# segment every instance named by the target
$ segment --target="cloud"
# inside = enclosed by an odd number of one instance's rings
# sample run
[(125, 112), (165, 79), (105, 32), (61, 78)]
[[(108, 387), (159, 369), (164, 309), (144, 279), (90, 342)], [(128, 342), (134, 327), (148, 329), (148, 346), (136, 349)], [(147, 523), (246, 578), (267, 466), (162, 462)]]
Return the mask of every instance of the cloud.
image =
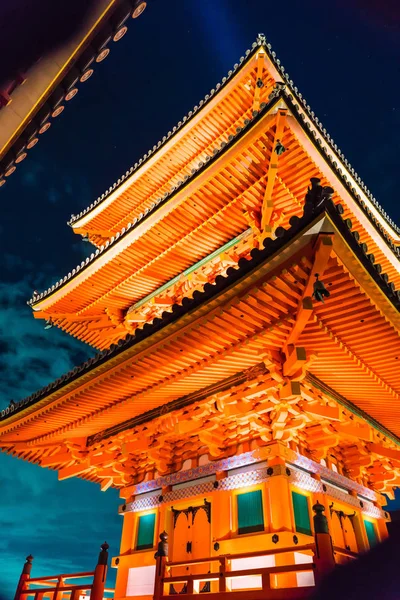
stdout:
[[(0, 374), (2, 385), (0, 389), (0, 407), (7, 405), (11, 399), (18, 400), (51, 382), (77, 364), (85, 360), (94, 353), (91, 349), (57, 329), (44, 330), (43, 321), (34, 319), (31, 311), (26, 305), (26, 300), (30, 297), (32, 289), (27, 281), (22, 280), (14, 283), (0, 283), (0, 321), (1, 341)], [(17, 260), (10, 257), (7, 262), (17, 264)]]
[[(109, 490), (106, 494), (102, 494), (97, 486), (77, 479), (58, 482), (56, 473), (5, 455), (0, 455), (0, 481), (2, 493), (0, 524), (2, 535), (0, 539), (0, 578), (1, 600), (12, 600), (26, 556), (31, 553), (34, 557), (32, 577), (89, 571), (93, 570), (96, 564), (100, 546), (105, 540), (110, 544), (110, 556), (118, 554), (122, 521), (116, 510), (118, 505), (118, 493), (114, 490)], [(107, 586), (113, 587), (115, 571), (110, 569), (107, 579)]]
[[(0, 476), (1, 498), (0, 526), (2, 533), (0, 540), (0, 600), (12, 600), (26, 556), (31, 553), (35, 556), (32, 576), (55, 575), (64, 572), (79, 572), (93, 570), (97, 560), (100, 544), (106, 540), (110, 545), (110, 555), (118, 554), (122, 521), (117, 513), (118, 493), (114, 490), (109, 490), (103, 495), (98, 486), (76, 478), (59, 483), (57, 473), (25, 462), (4, 454), (0, 454)], [(18, 400), (41, 388), (92, 355), (95, 351), (55, 328), (45, 331), (42, 320), (33, 319), (31, 308), (26, 307), (26, 299), (31, 296), (32, 286), (29, 262), (10, 254), (2, 257), (6, 275), (0, 285), (0, 408), (6, 407), (11, 399)], [(35, 280), (48, 279), (52, 272), (51, 264)], [(14, 279), (21, 272), (27, 272), (25, 277), (14, 282), (5, 280), (8, 275)], [(113, 587), (115, 571), (110, 569), (107, 585)]]

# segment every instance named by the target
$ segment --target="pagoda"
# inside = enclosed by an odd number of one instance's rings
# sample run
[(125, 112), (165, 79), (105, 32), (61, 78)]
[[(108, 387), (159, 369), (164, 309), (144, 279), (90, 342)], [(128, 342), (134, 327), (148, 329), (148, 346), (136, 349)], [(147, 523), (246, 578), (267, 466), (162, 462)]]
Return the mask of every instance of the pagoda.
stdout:
[(60, 480), (77, 477), (120, 490), (123, 525), (120, 552), (111, 561), (117, 572), (115, 598), (161, 599), (183, 593), (190, 600), (200, 593), (222, 600), (308, 597), (320, 575), (368, 550), (387, 536), (386, 499), (400, 483), (400, 232), (344, 157), (282, 67), (263, 34), (215, 88), (155, 146), (99, 198), (69, 222), (74, 232), (95, 246), (92, 255), (44, 293), (36, 293), (29, 302), (35, 318), (44, 319), (47, 328), (57, 327), (98, 349), (96, 356), (24, 400), (12, 404), (0, 414), (0, 445), (3, 451), (57, 472)]

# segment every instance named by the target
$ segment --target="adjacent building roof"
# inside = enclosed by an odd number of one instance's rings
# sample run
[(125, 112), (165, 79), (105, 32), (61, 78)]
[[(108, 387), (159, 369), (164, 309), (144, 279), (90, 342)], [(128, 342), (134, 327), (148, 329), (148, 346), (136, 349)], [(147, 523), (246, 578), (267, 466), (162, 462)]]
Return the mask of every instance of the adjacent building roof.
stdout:
[(59, 116), (78, 92), (81, 84), (88, 80), (93, 72), (108, 55), (114, 42), (119, 41), (126, 34), (131, 16), (138, 17), (146, 6), (145, 0), (96, 0), (84, 23), (69, 41), (43, 58), (24, 73), (15, 73), (15, 78), (3, 87), (0, 92), (0, 187), (6, 183), (8, 177), (14, 173), (19, 163), (25, 159), (44, 133), (51, 127), (53, 120)]

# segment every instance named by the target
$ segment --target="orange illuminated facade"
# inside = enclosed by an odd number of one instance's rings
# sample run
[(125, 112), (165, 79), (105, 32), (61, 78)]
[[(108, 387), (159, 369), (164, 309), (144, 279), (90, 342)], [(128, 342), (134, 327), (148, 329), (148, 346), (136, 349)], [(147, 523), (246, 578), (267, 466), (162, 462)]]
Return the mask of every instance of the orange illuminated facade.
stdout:
[[(57, 471), (61, 480), (77, 476), (121, 491), (123, 527), (120, 552), (111, 562), (118, 569), (115, 598), (159, 599), (185, 592), (189, 600), (198, 593), (232, 599), (307, 598), (318, 578), (336, 564), (351, 560), (387, 536), (385, 499), (400, 483), (400, 267), (400, 233), (341, 153), (283, 69), (262, 34), (233, 70), (163, 139), (99, 199), (69, 222), (75, 233), (94, 245), (93, 255), (44, 293), (36, 293), (30, 302), (34, 315), (99, 349), (95, 357), (27, 399), (9, 406), (0, 416), (0, 445), (4, 451)], [(162, 541), (155, 559), (159, 535), (167, 534), (169, 550)]]

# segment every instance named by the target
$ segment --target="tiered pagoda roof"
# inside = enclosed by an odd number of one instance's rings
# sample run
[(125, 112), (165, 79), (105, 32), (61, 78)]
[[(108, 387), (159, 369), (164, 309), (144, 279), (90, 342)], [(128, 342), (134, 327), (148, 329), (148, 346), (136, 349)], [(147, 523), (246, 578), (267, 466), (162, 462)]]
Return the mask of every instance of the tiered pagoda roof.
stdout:
[[(103, 247), (59, 284), (30, 301), (36, 314), (101, 349), (98, 355), (31, 396), (0, 412), (0, 447), (11, 454), (59, 471), (60, 479), (78, 475), (106, 487), (124, 488), (144, 480), (150, 471), (162, 474), (179, 470), (187, 457), (206, 452), (215, 459), (277, 439), (301, 445), (303, 454), (319, 461), (327, 447), (336, 447), (349, 474), (377, 492), (389, 492), (400, 483), (400, 313), (398, 231), (377, 208), (319, 128), (288, 83), (277, 80), (282, 74), (262, 36), (251, 52), (209, 103), (137, 169), (135, 174), (89, 212), (73, 221), (73, 226)], [(199, 138), (202, 118), (206, 121), (238, 89), (247, 89), (239, 106), (243, 116), (232, 113), (232, 126), (212, 127), (217, 145), (208, 136), (194, 148), (187, 143), (195, 128)], [(155, 173), (160, 164), (160, 178), (142, 186), (146, 171)], [(324, 293), (324, 302), (316, 301), (316, 280)], [(169, 161), (184, 139), (183, 155)], [(102, 218), (102, 235), (92, 224)], [(163, 190), (171, 175), (174, 189)], [(228, 129), (226, 140), (220, 137), (223, 127)], [(158, 185), (163, 195), (155, 198)]]
[[(70, 222), (72, 228), (98, 246), (95, 252), (50, 289), (34, 296), (30, 302), (37, 318), (45, 318), (69, 333), (100, 349), (106, 348), (122, 339), (142, 323), (150, 321), (166, 307), (172, 305), (179, 291), (176, 278), (186, 281), (188, 268), (209, 281), (251, 250), (254, 233), (262, 237), (257, 220), (268, 193), (273, 206), (268, 232), (278, 225), (287, 226), (291, 215), (300, 215), (310, 177), (319, 177), (323, 185), (330, 185), (335, 189), (334, 202), (343, 204), (345, 218), (351, 218), (353, 228), (395, 288), (400, 287), (399, 254), (400, 235), (398, 229), (383, 212), (326, 133), (283, 71), (262, 35), (258, 41), (224, 81), (187, 117), (106, 194)], [(278, 142), (284, 147), (274, 169), (275, 153)], [(223, 260), (214, 257), (219, 250)]]

